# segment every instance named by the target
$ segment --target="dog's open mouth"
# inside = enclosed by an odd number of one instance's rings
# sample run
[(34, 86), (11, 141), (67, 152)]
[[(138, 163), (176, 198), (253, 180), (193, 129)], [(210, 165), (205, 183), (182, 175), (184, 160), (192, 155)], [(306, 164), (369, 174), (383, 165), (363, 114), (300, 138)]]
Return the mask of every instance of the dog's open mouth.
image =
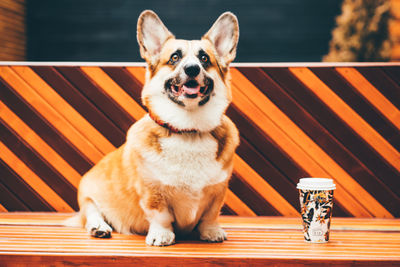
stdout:
[(208, 93), (210, 85), (201, 86), (196, 80), (190, 80), (185, 83), (181, 85), (177, 85), (172, 83), (170, 80), (167, 84), (168, 87), (171, 91), (176, 97), (183, 96), (190, 98), (202, 97), (206, 94)]

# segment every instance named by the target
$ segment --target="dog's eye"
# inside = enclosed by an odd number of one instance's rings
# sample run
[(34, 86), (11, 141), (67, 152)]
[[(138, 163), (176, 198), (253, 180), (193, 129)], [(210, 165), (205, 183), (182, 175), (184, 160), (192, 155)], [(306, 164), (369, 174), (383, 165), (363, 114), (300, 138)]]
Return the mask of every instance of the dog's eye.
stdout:
[(180, 58), (181, 57), (177, 54), (179, 53), (175, 53), (171, 55), (169, 62), (172, 64), (177, 62)]
[(201, 58), (200, 58), (203, 63), (207, 63), (209, 60), (208, 56), (204, 55), (202, 55)]

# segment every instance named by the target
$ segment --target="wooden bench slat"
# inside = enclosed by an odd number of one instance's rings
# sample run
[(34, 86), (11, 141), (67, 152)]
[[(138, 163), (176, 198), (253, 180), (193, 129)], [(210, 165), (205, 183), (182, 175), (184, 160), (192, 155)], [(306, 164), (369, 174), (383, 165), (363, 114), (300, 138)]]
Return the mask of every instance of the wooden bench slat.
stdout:
[[(194, 266), (209, 266), (216, 265), (218, 261), (214, 256), (204, 256), (192, 257), (183, 255), (181, 258), (168, 257), (164, 258), (158, 256), (148, 257), (118, 257), (118, 263), (122, 266), (132, 266), (136, 265), (141, 266), (160, 266), (159, 262), (162, 260), (165, 265), (176, 266), (190, 264)], [(15, 264), (26, 265), (38, 264), (38, 263), (46, 265), (55, 265), (64, 256), (63, 254), (53, 255), (45, 255), (18, 255), (8, 256), (9, 261)], [(103, 266), (115, 265), (115, 258), (100, 255), (94, 256), (89, 259), (84, 255), (74, 255), (67, 258), (78, 265), (90, 265), (94, 262), (101, 262)], [(267, 264), (279, 264), (279, 266), (293, 266), (293, 260), (277, 258), (272, 257), (267, 261), (263, 258), (257, 258), (247, 259), (247, 263), (253, 266), (264, 266)], [(314, 264), (317, 266), (326, 263), (325, 259), (317, 259), (313, 260), (296, 260), (298, 266), (302, 266)], [(243, 259), (233, 257), (224, 259), (224, 265), (231, 266), (243, 265)], [(331, 263), (342, 266), (351, 266), (347, 260), (332, 259)], [(389, 260), (379, 262), (379, 266), (391, 266), (396, 262)], [(359, 261), (365, 266), (370, 266), (374, 264), (369, 264), (364, 261)]]
[(145, 237), (140, 235), (124, 235), (114, 233), (112, 239), (99, 239), (90, 237), (84, 229), (61, 226), (62, 221), (71, 216), (71, 213), (21, 213), (0, 213), (0, 262), (9, 265), (31, 262), (45, 264), (53, 260), (52, 264), (59, 265), (64, 263), (93, 265), (110, 261), (111, 257), (117, 263), (121, 264), (130, 259), (129, 263), (134, 263), (139, 258), (142, 265), (146, 262), (161, 264), (171, 263), (178, 259), (180, 264), (220, 264), (224, 265), (233, 264), (266, 264), (270, 263), (300, 265), (320, 265), (322, 260), (331, 261), (347, 266), (354, 264), (382, 265), (400, 264), (400, 219), (375, 219), (333, 218), (332, 222), (331, 241), (325, 244), (309, 244), (304, 241), (299, 218), (273, 217), (248, 217), (220, 216), (221, 226), (228, 232), (229, 240), (222, 243), (208, 243), (199, 241), (178, 239), (177, 244), (167, 247), (154, 247), (146, 246), (144, 241)]
[[(261, 230), (263, 231), (245, 231), (238, 233), (226, 228), (229, 235), (229, 242), (222, 244), (214, 244), (214, 246), (204, 242), (196, 241), (178, 240), (178, 246), (172, 246), (164, 250), (169, 251), (192, 249), (192, 248), (209, 250), (214, 248), (223, 249), (235, 248), (239, 250), (245, 250), (257, 248), (269, 248), (272, 246), (283, 246), (287, 248), (293, 248), (297, 250), (310, 250), (310, 246), (315, 250), (326, 250), (330, 251), (333, 248), (341, 250), (344, 248), (351, 247), (358, 253), (363, 253), (364, 246), (372, 249), (377, 249), (390, 247), (395, 251), (399, 251), (399, 234), (390, 233), (393, 238), (382, 243), (377, 241), (388, 236), (382, 233), (377, 234), (369, 232), (368, 234), (362, 233), (349, 236), (349, 233), (337, 232), (332, 234), (332, 242), (319, 246), (312, 244), (306, 247), (302, 237), (302, 232), (293, 230), (287, 231)], [(2, 252), (7, 247), (19, 249), (23, 246), (29, 247), (29, 249), (39, 248), (61, 242), (60, 246), (75, 247), (81, 247), (86, 249), (89, 245), (96, 245), (89, 249), (97, 250), (99, 246), (107, 246), (110, 250), (117, 249), (127, 250), (146, 247), (146, 251), (151, 248), (144, 246), (144, 236), (132, 235), (131, 236), (116, 234), (110, 239), (98, 239), (89, 237), (85, 231), (77, 231), (74, 236), (65, 233), (49, 235), (43, 231), (33, 235), (25, 234), (25, 232), (14, 233), (14, 232), (5, 233), (0, 241)], [(288, 242), (288, 238), (293, 238), (293, 242)], [(1, 230), (10, 230), (4, 228)], [(271, 244), (276, 242), (280, 244)], [(129, 243), (131, 245), (125, 246)]]
[[(144, 240), (144, 236), (127, 236), (114, 233), (112, 239), (100, 239), (90, 238), (84, 230), (73, 232), (61, 232), (57, 230), (45, 228), (46, 229), (23, 228), (19, 230), (14, 230), (9, 227), (1, 227), (1, 230), (5, 232), (1, 235), (2, 239), (12, 238), (13, 241), (6, 244), (2, 244), (1, 248), (3, 251), (5, 246), (9, 246), (19, 242), (30, 243), (46, 243), (59, 242), (60, 238), (64, 242), (74, 244), (74, 246), (85, 246), (89, 243), (117, 245), (129, 242), (137, 242), (142, 248)], [(266, 247), (270, 245), (268, 242), (281, 242), (284, 247), (304, 247), (304, 243), (301, 231), (295, 230), (260, 230), (256, 231), (252, 230), (246, 231), (247, 230), (236, 231), (229, 228), (225, 228), (229, 234), (229, 242), (223, 246), (226, 248), (231, 246), (244, 245), (248, 245), (248, 243), (253, 243), (258, 247)], [(329, 243), (328, 247), (336, 247), (340, 248), (347, 247), (353, 247), (359, 250), (363, 247), (374, 248), (381, 248), (390, 247), (395, 249), (399, 249), (399, 243), (400, 233), (376, 233), (371, 231), (363, 231), (349, 235), (348, 231), (344, 232), (333, 229), (331, 237), (333, 243)], [(194, 241), (179, 241), (179, 243), (192, 246)], [(211, 244), (195, 242), (196, 246), (208, 246)], [(77, 240), (84, 240), (88, 243), (75, 244)], [(293, 238), (290, 243), (287, 242), (288, 237)], [(381, 241), (388, 237), (388, 234), (393, 238)], [(263, 243), (263, 241), (268, 241), (267, 243)], [(339, 243), (345, 241), (347, 243)], [(3, 239), (0, 243), (4, 242)]]
[[(282, 217), (278, 216), (250, 217), (226, 216), (222, 216), (218, 219), (222, 225), (227, 228), (249, 228), (256, 229), (260, 228), (279, 229), (301, 229), (301, 218)], [(36, 212), (32, 213), (20, 212), (12, 212), (8, 213), (0, 213), (0, 225), (14, 225), (27, 226), (31, 225), (52, 226), (60, 226), (64, 220), (72, 216), (72, 213), (62, 213)], [(339, 230), (364, 230), (387, 231), (400, 231), (400, 219), (364, 218), (333, 218), (332, 229)]]

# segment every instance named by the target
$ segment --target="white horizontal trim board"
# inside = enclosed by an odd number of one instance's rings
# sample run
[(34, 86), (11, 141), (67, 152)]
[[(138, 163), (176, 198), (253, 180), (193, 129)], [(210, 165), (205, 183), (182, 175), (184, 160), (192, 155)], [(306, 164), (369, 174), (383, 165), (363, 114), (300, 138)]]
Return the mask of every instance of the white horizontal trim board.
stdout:
[[(301, 67), (350, 67), (377, 66), (375, 67), (384, 66), (400, 66), (400, 62), (297, 62), (267, 63), (263, 62), (257, 63), (241, 63), (232, 63), (231, 66), (234, 67)], [(5, 66), (9, 65), (16, 66), (93, 66), (106, 67), (111, 66), (141, 67), (145, 67), (147, 63), (143, 62), (58, 62), (60, 61), (52, 62), (39, 62), (31, 61), (33, 62), (25, 61), (0, 61), (0, 66)]]

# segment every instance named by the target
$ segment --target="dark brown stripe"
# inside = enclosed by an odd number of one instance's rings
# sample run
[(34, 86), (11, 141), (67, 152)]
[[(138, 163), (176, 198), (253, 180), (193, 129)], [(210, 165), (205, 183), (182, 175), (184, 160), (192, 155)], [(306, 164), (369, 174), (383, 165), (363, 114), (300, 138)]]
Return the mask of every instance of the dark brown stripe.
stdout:
[(258, 215), (268, 216), (277, 215), (282, 215), (261, 196), (249, 185), (245, 181), (244, 179), (240, 177), (237, 173), (233, 173), (231, 179), (229, 183), (229, 187), (234, 194), (238, 197), (254, 212)]
[(0, 182), (0, 201), (1, 205), (5, 207), (8, 211), (30, 211), (30, 209), (20, 200), (11, 192), (10, 192), (6, 186), (2, 184), (1, 179)]
[(124, 68), (118, 67), (102, 67), (102, 68), (120, 87), (127, 93), (141, 106), (146, 110), (146, 109), (142, 104), (141, 97), (141, 93), (143, 85), (131, 74)]
[(125, 142), (125, 134), (108, 118), (101, 112), (101, 106), (97, 107), (68, 81), (55, 69), (51, 67), (41, 66), (35, 66), (31, 68), (43, 79), (60, 95), (83, 116), (101, 133), (115, 146), (119, 146)]
[[(326, 129), (347, 149), (361, 162), (371, 170), (375, 175), (377, 177), (386, 181), (391, 181), (391, 183), (387, 184), (390, 188), (398, 188), (400, 182), (398, 178), (400, 174), (388, 163), (370, 146), (353, 131), (335, 114), (325, 105), (306, 87), (291, 74), (288, 69), (274, 68), (267, 68), (263, 70), (276, 81), (283, 90), (287, 93), (309, 113), (317, 120), (320, 125)], [(399, 195), (400, 191), (392, 190), (395, 194)], [(381, 195), (386, 194), (386, 192), (380, 192)], [(361, 185), (364, 186), (363, 182)]]
[(102, 89), (98, 87), (96, 83), (91, 80), (80, 68), (76, 67), (57, 67), (57, 70), (77, 89), (88, 99), (100, 110), (121, 130), (121, 134), (125, 134), (129, 128), (135, 121), (126, 111), (105, 93), (104, 93)]
[[(363, 96), (359, 94), (357, 90), (349, 83), (337, 72), (332, 68), (312, 68), (311, 70), (331, 89), (355, 111), (389, 142), (390, 142), (392, 146), (399, 150), (400, 150), (400, 134), (393, 124), (378, 112)], [(397, 91), (392, 86), (391, 91)]]
[(72, 144), (66, 140), (64, 136), (59, 132), (49, 123), (23, 99), (4, 81), (0, 77), (0, 100), (5, 104), (34, 131), (50, 146), (78, 172), (82, 175), (94, 164), (76, 148)]
[[(329, 132), (324, 128), (289, 95), (274, 81), (264, 72), (259, 69), (253, 69), (241, 68), (240, 71), (250, 80), (294, 122), (319, 146), (336, 162), (383, 205), (394, 214), (399, 211), (400, 199), (391, 190), (386, 184), (377, 177), (351, 153)], [(387, 184), (393, 184), (392, 180), (387, 181)], [(330, 77), (334, 80), (335, 77)]]
[(11, 150), (33, 171), (50, 187), (72, 207), (76, 210), (78, 208), (76, 194), (76, 189), (59, 173), (27, 144), (22, 140), (24, 139), (16, 134), (13, 130), (9, 129), (5, 123), (0, 119), (0, 140)]
[(375, 87), (393, 104), (400, 110), (400, 67), (358, 67), (357, 70)]
[(3, 161), (0, 158), (0, 173), (1, 181), (8, 189), (11, 192), (21, 200), (30, 210), (35, 211), (55, 211), (55, 209), (53, 208), (37, 193), (17, 174)]
[(237, 215), (230, 207), (225, 204), (224, 204), (221, 209), (221, 215)]

